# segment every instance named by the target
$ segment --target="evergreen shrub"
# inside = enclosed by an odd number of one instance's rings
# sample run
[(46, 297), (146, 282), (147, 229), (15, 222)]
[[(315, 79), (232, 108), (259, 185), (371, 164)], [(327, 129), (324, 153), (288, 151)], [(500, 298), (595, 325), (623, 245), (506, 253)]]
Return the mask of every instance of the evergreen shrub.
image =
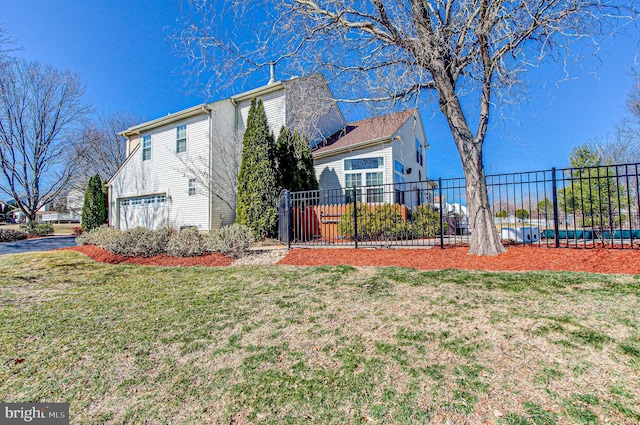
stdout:
[(205, 251), (205, 240), (195, 227), (190, 227), (181, 230), (170, 235), (167, 249), (167, 253), (172, 256), (183, 257), (189, 257), (202, 255)]
[(76, 243), (79, 245), (95, 245), (107, 249), (106, 246), (111, 243), (116, 239), (120, 237), (123, 232), (107, 225), (103, 225), (86, 232), (84, 232), (76, 238)]
[(16, 230), (10, 229), (0, 229), (0, 242), (11, 242), (19, 240), (27, 239), (27, 233), (23, 231)]
[(234, 258), (238, 257), (245, 253), (254, 241), (252, 230), (247, 226), (239, 224), (232, 224), (232, 225), (213, 230), (205, 237), (205, 245), (207, 251), (219, 252)]

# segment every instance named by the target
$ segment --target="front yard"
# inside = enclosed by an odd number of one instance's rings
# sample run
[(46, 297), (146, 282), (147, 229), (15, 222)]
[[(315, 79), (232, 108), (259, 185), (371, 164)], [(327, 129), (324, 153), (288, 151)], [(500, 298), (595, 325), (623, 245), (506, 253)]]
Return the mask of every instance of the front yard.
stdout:
[(45, 253), (0, 257), (0, 400), (11, 402), (40, 401), (71, 403), (71, 423), (360, 423), (579, 424), (640, 423), (640, 278), (636, 276), (554, 272), (510, 273), (427, 271), (397, 268), (309, 267), (277, 266), (222, 268), (166, 268), (100, 264), (70, 250)]

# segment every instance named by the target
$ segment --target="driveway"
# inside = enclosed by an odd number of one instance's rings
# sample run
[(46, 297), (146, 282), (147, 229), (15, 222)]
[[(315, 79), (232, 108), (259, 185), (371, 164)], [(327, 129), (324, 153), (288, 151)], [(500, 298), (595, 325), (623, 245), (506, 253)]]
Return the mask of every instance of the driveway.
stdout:
[(50, 237), (47, 237), (23, 240), (11, 242), (0, 243), (0, 255), (32, 252), (53, 250), (76, 245), (75, 236), (54, 236)]

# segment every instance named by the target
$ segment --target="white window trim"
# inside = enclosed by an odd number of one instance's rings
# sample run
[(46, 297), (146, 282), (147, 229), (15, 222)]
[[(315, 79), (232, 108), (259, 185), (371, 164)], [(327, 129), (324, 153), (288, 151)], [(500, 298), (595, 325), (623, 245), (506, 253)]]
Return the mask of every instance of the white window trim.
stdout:
[[(151, 135), (143, 135), (141, 139), (141, 144), (142, 160), (144, 161), (151, 160), (152, 158), (152, 140)], [(146, 152), (148, 148), (148, 158), (145, 158), (145, 150)], [(148, 141), (148, 146), (145, 146), (145, 141)]]
[[(184, 124), (176, 127), (175, 151), (177, 154), (186, 153), (188, 149), (188, 137), (187, 126), (188, 125)], [(179, 140), (178, 136), (178, 132), (180, 128), (184, 127), (184, 138)], [(180, 140), (184, 140), (184, 151), (178, 151), (178, 143)]]
[[(365, 202), (369, 204), (377, 204), (384, 203), (385, 194), (384, 193), (384, 188), (386, 177), (384, 156), (370, 156), (372, 157), (352, 158), (347, 158), (343, 160), (344, 188), (349, 189), (347, 186), (347, 175), (352, 175), (359, 174), (361, 185), (356, 187), (359, 189), (357, 195), (358, 201)], [(346, 162), (355, 159), (371, 159), (373, 158), (380, 158), (381, 160), (378, 168), (366, 168), (354, 170), (346, 170)], [(382, 200), (369, 201), (369, 196), (367, 193), (367, 187), (380, 187), (382, 190)], [(382, 176), (382, 184), (378, 185), (367, 186), (367, 173), (380, 173)]]

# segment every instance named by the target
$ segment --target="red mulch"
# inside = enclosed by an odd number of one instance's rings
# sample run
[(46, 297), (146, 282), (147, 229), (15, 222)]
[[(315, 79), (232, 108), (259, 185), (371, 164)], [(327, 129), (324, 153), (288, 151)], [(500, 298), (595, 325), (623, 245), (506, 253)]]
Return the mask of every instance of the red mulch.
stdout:
[(442, 249), (438, 248), (424, 249), (317, 249), (293, 249), (278, 264), (319, 266), (324, 265), (379, 266), (390, 266), (409, 267), (426, 270), (456, 269), (502, 271), (522, 271), (545, 270), (605, 273), (640, 274), (640, 250), (604, 249), (600, 248), (586, 249), (549, 248), (541, 247), (510, 246), (506, 253), (491, 257), (482, 257), (468, 254), (468, 248), (461, 247)]
[(96, 261), (113, 264), (122, 263), (155, 266), (168, 266), (172, 267), (181, 266), (229, 266), (234, 260), (221, 254), (211, 253), (196, 257), (174, 257), (164, 254), (144, 258), (142, 257), (128, 257), (113, 254), (97, 246), (86, 245), (63, 248), (63, 250), (72, 250), (83, 254), (91, 258)]
[[(293, 249), (277, 264), (313, 266), (329, 265), (376, 266), (387, 266), (410, 267), (423, 270), (455, 269), (501, 271), (522, 271), (545, 270), (605, 273), (640, 274), (640, 249), (612, 249), (594, 248), (590, 249), (552, 248), (524, 246), (510, 246), (506, 253), (492, 257), (482, 257), (468, 254), (468, 247), (419, 249), (367, 249), (335, 248)], [(229, 266), (234, 260), (220, 254), (210, 253), (202, 256), (185, 258), (162, 255), (144, 258), (140, 257), (126, 257), (112, 254), (102, 248), (86, 245), (64, 248), (82, 253), (97, 261), (114, 264), (123, 263), (132, 264), (162, 266)]]

